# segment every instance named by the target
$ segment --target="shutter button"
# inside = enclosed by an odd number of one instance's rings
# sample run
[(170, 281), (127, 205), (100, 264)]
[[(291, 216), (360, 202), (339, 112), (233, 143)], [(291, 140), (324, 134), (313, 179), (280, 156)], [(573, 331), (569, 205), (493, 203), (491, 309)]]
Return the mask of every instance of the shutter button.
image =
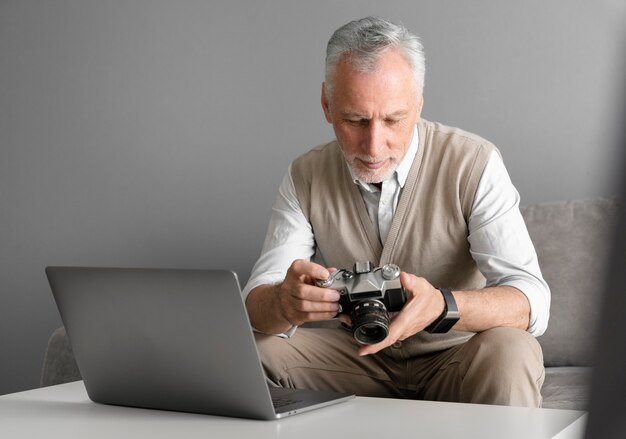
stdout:
[(396, 341), (398, 342), (393, 343), (392, 348), (396, 349), (400, 349), (402, 346), (402, 342), (400, 341)]

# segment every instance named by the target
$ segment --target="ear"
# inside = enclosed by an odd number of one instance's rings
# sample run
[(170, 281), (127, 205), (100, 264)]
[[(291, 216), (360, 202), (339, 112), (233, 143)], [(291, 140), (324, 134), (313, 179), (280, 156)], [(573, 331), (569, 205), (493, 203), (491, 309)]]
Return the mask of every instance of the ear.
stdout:
[(326, 119), (328, 123), (332, 123), (332, 118), (330, 110), (330, 103), (327, 97), (326, 91), (326, 87), (325, 83), (326, 82), (322, 83), (321, 94), (321, 103), (324, 113)]

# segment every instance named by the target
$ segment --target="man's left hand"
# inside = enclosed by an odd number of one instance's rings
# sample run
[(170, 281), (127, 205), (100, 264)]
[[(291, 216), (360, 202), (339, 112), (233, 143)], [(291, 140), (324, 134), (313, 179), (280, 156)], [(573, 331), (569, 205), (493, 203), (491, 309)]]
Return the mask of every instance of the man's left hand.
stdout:
[(366, 355), (375, 353), (399, 341), (402, 341), (422, 330), (439, 317), (444, 311), (445, 303), (441, 292), (435, 288), (425, 279), (402, 271), (400, 279), (403, 286), (407, 294), (407, 301), (401, 311), (394, 316), (390, 324), (387, 337), (379, 343), (363, 346), (358, 351), (359, 355)]

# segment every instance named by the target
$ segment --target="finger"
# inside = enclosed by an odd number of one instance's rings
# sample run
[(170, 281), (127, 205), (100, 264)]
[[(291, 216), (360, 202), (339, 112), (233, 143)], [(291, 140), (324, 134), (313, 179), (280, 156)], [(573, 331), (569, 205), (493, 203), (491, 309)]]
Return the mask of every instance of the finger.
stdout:
[[(405, 332), (405, 326), (402, 320), (394, 319), (396, 320), (392, 321), (389, 327), (389, 331), (386, 338), (378, 343), (362, 346), (364, 347), (359, 348), (358, 353), (361, 356), (373, 354), (378, 352), (383, 349), (392, 345), (398, 341), (406, 339)], [(401, 313), (397, 315), (400, 317)]]
[(303, 280), (303, 278), (309, 278), (315, 280), (320, 279), (324, 279), (328, 278), (330, 274), (328, 270), (324, 267), (316, 263), (306, 260), (300, 259), (294, 261), (289, 268), (288, 273)]
[(400, 277), (401, 284), (405, 290), (411, 297), (415, 296), (415, 292), (419, 287), (419, 278), (411, 273), (401, 272)]
[(335, 289), (318, 287), (314, 284), (315, 280), (328, 278), (330, 274), (329, 270), (318, 264), (307, 260), (300, 259), (294, 261), (289, 268), (285, 280), (281, 283), (280, 293), (281, 307), (284, 317), (294, 326), (307, 321), (327, 320), (335, 318), (340, 308), (339, 302), (340, 294)]
[(292, 288), (290, 290), (290, 295), (294, 301), (328, 302), (338, 303), (340, 296), (339, 292), (330, 288), (322, 288), (312, 285), (300, 282)]
[[(291, 308), (284, 311), (290, 323), (295, 326), (298, 326), (303, 323), (311, 321), (331, 320), (337, 316), (337, 307), (332, 304), (314, 304), (312, 303), (307, 306), (303, 306), (302, 309)], [(330, 309), (326, 309), (324, 305), (330, 306)]]
[(349, 315), (344, 313), (338, 315), (338, 317), (340, 321), (350, 327), (352, 326), (352, 321)]
[(313, 301), (307, 300), (299, 300), (294, 302), (294, 309), (300, 312), (307, 313), (323, 312), (324, 313), (333, 313), (333, 316), (337, 314), (339, 310), (339, 304), (335, 302)]
[[(309, 290), (309, 294), (304, 293), (290, 294), (285, 298), (282, 308), (285, 316), (292, 325), (297, 325), (306, 321), (319, 320), (326, 320), (334, 318), (339, 311), (340, 306), (338, 302), (339, 295), (336, 291), (317, 288), (312, 286), (306, 285), (305, 290)], [(298, 297), (303, 295), (314, 298), (314, 300), (302, 299)], [(336, 297), (328, 297), (334, 295)]]
[(336, 315), (336, 312), (311, 312), (309, 313), (300, 313), (299, 316), (303, 322), (318, 321), (324, 321), (333, 319)]
[(378, 343), (363, 346), (358, 349), (358, 355), (362, 356), (374, 354), (385, 348), (394, 344), (397, 340), (392, 337), (389, 334), (385, 339)]

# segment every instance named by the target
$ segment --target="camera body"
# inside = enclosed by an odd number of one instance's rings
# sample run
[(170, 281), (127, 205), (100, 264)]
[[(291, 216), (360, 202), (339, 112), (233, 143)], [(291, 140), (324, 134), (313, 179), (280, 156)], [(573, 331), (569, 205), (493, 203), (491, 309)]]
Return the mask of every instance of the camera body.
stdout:
[(406, 293), (400, 282), (400, 268), (394, 264), (387, 264), (382, 267), (373, 267), (372, 262), (356, 262), (352, 271), (342, 269), (334, 272), (326, 279), (315, 281), (318, 287), (336, 289), (340, 294), (340, 300), (341, 312), (350, 314), (354, 338), (361, 344), (372, 344), (381, 341), (387, 336), (390, 322), (389, 312), (400, 311), (406, 302)]

